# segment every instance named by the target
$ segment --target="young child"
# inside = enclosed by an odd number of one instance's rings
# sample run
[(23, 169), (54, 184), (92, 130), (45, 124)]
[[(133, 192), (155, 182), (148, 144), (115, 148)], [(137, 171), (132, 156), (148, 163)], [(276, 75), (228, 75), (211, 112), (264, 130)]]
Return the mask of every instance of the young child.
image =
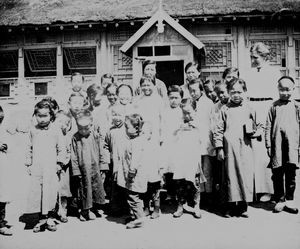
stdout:
[(161, 161), (161, 145), (163, 141), (164, 135), (164, 130), (165, 126), (164, 119), (165, 105), (163, 100), (156, 91), (153, 78), (146, 77), (142, 77), (140, 81), (140, 85), (142, 94), (137, 100), (135, 104), (136, 112), (142, 116), (145, 123), (144, 132), (148, 133), (149, 143), (151, 148), (148, 152), (148, 177), (148, 189), (145, 195), (144, 203), (146, 216), (150, 214), (150, 201), (152, 201), (154, 208), (154, 210), (150, 217), (154, 219), (159, 217), (160, 207), (160, 184), (161, 186), (163, 164)]
[(178, 201), (177, 211), (172, 216), (176, 218), (183, 216), (183, 205), (189, 200), (189, 206), (193, 207), (192, 211), (194, 218), (201, 218), (200, 203), (200, 183), (205, 182), (205, 178), (202, 171), (201, 164), (201, 146), (200, 133), (195, 123), (196, 117), (196, 103), (191, 99), (183, 99), (181, 105), (184, 123), (181, 126), (174, 134), (172, 144), (173, 145), (172, 152), (173, 158), (172, 169), (174, 174), (173, 178), (175, 182), (177, 199)]
[(219, 100), (214, 90), (215, 84), (215, 83), (212, 79), (208, 79), (203, 82), (203, 84), (204, 90), (207, 97), (212, 100), (213, 103), (217, 103)]
[[(213, 175), (213, 182), (214, 200), (217, 206), (223, 211), (224, 202), (226, 201), (226, 190), (225, 192), (226, 184), (224, 178), (225, 174), (223, 162), (218, 160), (216, 156), (215, 156), (213, 160), (214, 160)], [(216, 93), (219, 100), (214, 106), (214, 110), (212, 124), (212, 130), (214, 133), (220, 116), (221, 108), (228, 103), (229, 99), (229, 95), (227, 90), (227, 86), (225, 82), (220, 81), (215, 84), (215, 88), (214, 89)]]
[(106, 111), (106, 117), (108, 121), (108, 125), (110, 126), (112, 122), (112, 108), (117, 105), (119, 104), (118, 98), (117, 91), (118, 86), (115, 84), (109, 84), (105, 90), (105, 91), (109, 104)]
[(119, 101), (119, 102), (123, 109), (123, 113), (128, 113), (132, 112), (133, 106), (132, 107), (133, 97), (133, 91), (130, 85), (125, 84), (121, 84), (117, 89), (117, 91), (116, 91)]
[(270, 162), (269, 166), (272, 170), (272, 176), (274, 191), (274, 199), (276, 203), (273, 211), (277, 213), (284, 210), (290, 213), (297, 214), (299, 209), (295, 207), (294, 198), (294, 194), (296, 186), (296, 182), (295, 178), (296, 174), (296, 169), (298, 168), (299, 130), (299, 121), (300, 109), (299, 105), (294, 101), (292, 97), (295, 87), (294, 79), (288, 76), (283, 76), (278, 81), (279, 99), (272, 104), (268, 113), (266, 125), (265, 139), (267, 151), (270, 158)]
[(68, 222), (67, 215), (67, 209), (68, 199), (73, 196), (72, 195), (70, 189), (70, 174), (69, 170), (71, 166), (71, 137), (72, 139), (71, 130), (71, 124), (72, 118), (71, 113), (66, 111), (61, 110), (57, 112), (56, 118), (56, 122), (62, 131), (63, 136), (66, 149), (66, 152), (64, 164), (63, 168), (60, 171), (58, 176), (59, 176), (60, 189), (59, 190), (59, 205), (58, 214), (60, 221), (64, 223)]
[(164, 149), (164, 157), (166, 161), (166, 173), (164, 174), (165, 180), (165, 185), (167, 192), (167, 196), (166, 200), (172, 200), (175, 196), (175, 189), (172, 178), (173, 178), (172, 165), (171, 166), (172, 151), (170, 150), (172, 145), (172, 139), (175, 131), (179, 129), (182, 122), (182, 111), (180, 105), (183, 95), (183, 91), (180, 86), (175, 85), (171, 85), (168, 89), (169, 104), (169, 108), (166, 109), (165, 116), (165, 127), (168, 127), (165, 131), (165, 141), (163, 145)]
[[(230, 101), (221, 108), (219, 121), (214, 132), (214, 142), (217, 152), (217, 156), (219, 160), (224, 160), (226, 174), (225, 179), (227, 187), (227, 201), (229, 204), (224, 217), (229, 217), (234, 214), (238, 216), (247, 218), (248, 214), (247, 210), (248, 206), (247, 202), (253, 202), (254, 157), (252, 145), (252, 139), (262, 134), (262, 125), (257, 122), (256, 114), (249, 106), (245, 96), (247, 90), (245, 81), (241, 79), (233, 79), (228, 83), (227, 87), (230, 97)], [(237, 202), (237, 205), (234, 210), (232, 206)]]
[[(126, 199), (124, 197), (124, 190), (117, 185), (117, 173), (119, 165), (117, 162), (118, 161), (117, 145), (116, 143), (118, 142), (117, 137), (125, 135), (125, 129), (124, 127), (125, 115), (123, 107), (119, 104), (112, 106), (111, 111), (111, 126), (105, 137), (105, 145), (108, 149), (110, 153), (111, 162), (110, 167), (110, 194), (109, 198), (110, 202), (110, 214), (113, 216), (119, 216), (123, 214), (127, 211), (125, 207), (127, 206), (126, 204)], [(125, 200), (125, 205), (124, 202), (124, 198)]]
[(205, 205), (205, 201), (209, 208), (211, 205), (213, 200), (212, 193), (213, 179), (212, 175), (213, 165), (212, 167), (213, 160), (213, 156), (215, 156), (215, 152), (212, 143), (212, 125), (214, 104), (203, 92), (203, 88), (202, 81), (198, 78), (190, 81), (188, 87), (192, 98), (196, 103), (196, 107), (197, 125), (201, 134), (202, 144), (202, 167), (206, 180), (205, 184), (203, 186), (202, 192), (204, 192), (202, 200)]
[(105, 203), (105, 193), (103, 185), (103, 180), (101, 174), (101, 170), (108, 170), (109, 156), (108, 152), (105, 154), (104, 142), (101, 138), (100, 134), (96, 132), (93, 126), (93, 119), (91, 114), (88, 110), (78, 113), (76, 120), (78, 127), (78, 132), (72, 137), (71, 153), (72, 171), (73, 177), (79, 178), (80, 186), (80, 196), (81, 206), (80, 219), (81, 221), (92, 220), (96, 218), (95, 214), (91, 211), (95, 211), (97, 216), (101, 216), (98, 212), (99, 206)]
[(58, 173), (63, 165), (65, 153), (65, 147), (62, 138), (61, 132), (56, 125), (52, 123), (55, 118), (54, 113), (49, 102), (47, 101), (40, 101), (35, 105), (34, 114), (37, 124), (31, 128), (29, 135), (29, 139), (26, 162), (25, 164), (28, 168), (28, 172), (30, 175), (30, 182), (27, 213), (36, 213), (41, 212), (40, 222), (33, 227), (33, 232), (40, 232), (46, 228), (51, 231), (56, 231), (56, 225), (52, 217), (54, 214), (57, 198), (58, 188)]
[(129, 229), (143, 226), (143, 218), (144, 216), (142, 194), (146, 192), (147, 188), (147, 170), (145, 162), (145, 147), (148, 140), (142, 132), (143, 120), (139, 114), (131, 114), (125, 117), (125, 132), (121, 132), (115, 135), (115, 141), (113, 149), (117, 155), (113, 157), (114, 165), (119, 165), (117, 169), (117, 184), (121, 187), (125, 189), (128, 203), (131, 215), (131, 221), (127, 223), (126, 227)]
[(225, 69), (222, 75), (223, 82), (226, 83), (232, 80), (233, 79), (237, 79), (241, 76), (240, 75), (238, 68), (232, 67), (230, 67)]
[(8, 193), (9, 187), (9, 181), (11, 181), (11, 177), (9, 175), (9, 164), (7, 152), (10, 146), (9, 141), (8, 135), (5, 128), (3, 126), (4, 112), (1, 106), (0, 107), (0, 234), (2, 235), (9, 236), (13, 235), (11, 228), (7, 223), (5, 219), (6, 211), (6, 205), (10, 200), (9, 191)]
[(74, 92), (78, 92), (85, 96), (86, 98), (86, 94), (84, 90), (83, 89), (85, 81), (85, 80), (84, 76), (80, 73), (78, 72), (74, 72), (71, 76), (71, 81), (72, 91)]

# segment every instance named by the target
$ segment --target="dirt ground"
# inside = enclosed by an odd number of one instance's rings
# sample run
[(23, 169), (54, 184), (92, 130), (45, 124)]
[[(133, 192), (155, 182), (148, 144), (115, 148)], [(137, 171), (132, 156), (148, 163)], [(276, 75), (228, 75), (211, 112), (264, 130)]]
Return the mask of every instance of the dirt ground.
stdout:
[[(254, 248), (265, 249), (300, 249), (300, 214), (294, 215), (283, 212), (275, 215), (271, 210), (274, 204), (269, 203), (253, 205), (249, 207), (249, 218), (224, 218), (214, 213), (203, 210), (201, 219), (197, 220), (192, 215), (185, 213), (181, 218), (177, 219), (173, 218), (171, 213), (175, 208), (164, 205), (162, 208), (162, 214), (158, 219), (154, 220), (146, 219), (144, 227), (139, 229), (127, 230), (124, 224), (124, 218), (113, 218), (105, 216), (92, 221), (82, 222), (74, 217), (69, 217), (69, 222), (65, 224), (59, 224), (56, 232), (47, 231), (35, 234), (30, 230), (24, 230), (24, 223), (22, 223), (12, 217), (13, 213), (12, 209), (17, 207), (14, 207), (13, 203), (8, 206), (8, 215), (14, 226), (14, 235), (11, 237), (0, 236), (0, 249), (91, 249), (157, 249), (190, 249), (194, 248), (215, 249), (233, 249), (237, 248), (250, 249)], [(299, 193), (300, 183), (298, 176), (298, 188), (296, 194), (298, 207), (300, 207), (300, 197)]]

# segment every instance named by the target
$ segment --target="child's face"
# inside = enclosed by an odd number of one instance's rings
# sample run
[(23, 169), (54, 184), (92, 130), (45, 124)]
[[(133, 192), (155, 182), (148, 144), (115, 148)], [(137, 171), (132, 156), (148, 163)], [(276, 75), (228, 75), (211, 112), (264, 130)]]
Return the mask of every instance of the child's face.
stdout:
[(35, 115), (37, 122), (37, 124), (41, 127), (47, 127), (49, 124), (51, 119), (50, 110), (47, 108), (41, 108), (43, 109), (38, 109), (36, 114)]
[(238, 73), (237, 72), (234, 72), (227, 74), (224, 80), (224, 82), (228, 82), (232, 80), (233, 79), (238, 79)]
[(199, 84), (193, 84), (189, 85), (189, 91), (191, 96), (194, 100), (198, 100), (201, 97), (202, 93), (199, 87)]
[(121, 110), (114, 108), (116, 109), (112, 109), (112, 124), (116, 126), (118, 126), (122, 123), (124, 122), (124, 115)]
[(76, 114), (82, 110), (84, 106), (84, 98), (80, 96), (73, 96), (69, 102), (69, 105), (72, 112)]
[(150, 80), (145, 80), (141, 85), (141, 90), (145, 96), (149, 96), (153, 93), (154, 85)]
[(156, 74), (156, 65), (154, 64), (148, 64), (144, 69), (144, 75), (150, 77), (154, 77)]
[(78, 128), (78, 133), (81, 135), (86, 137), (87, 136), (91, 133), (92, 126), (92, 122), (90, 118), (86, 118), (78, 120), (77, 124)]
[(71, 119), (65, 115), (59, 115), (56, 120), (56, 121), (61, 128), (63, 134), (66, 135), (69, 130), (70, 130), (71, 124)]
[(197, 69), (196, 66), (192, 66), (188, 68), (186, 72), (186, 76), (188, 81), (190, 81), (194, 79), (197, 79), (199, 77), (200, 73)]
[(72, 86), (72, 90), (75, 92), (79, 92), (82, 89), (84, 81), (83, 83), (83, 80), (82, 75), (77, 75), (73, 76), (73, 77), (71, 81)]
[(136, 128), (134, 127), (129, 118), (125, 118), (125, 128), (127, 135), (131, 136), (136, 134), (137, 132)]
[(113, 105), (115, 104), (117, 100), (116, 87), (113, 86), (111, 87), (107, 90), (107, 96), (108, 100), (112, 106)]
[(217, 100), (217, 96), (215, 91), (214, 90), (213, 84), (209, 84), (211, 83), (204, 85), (204, 89), (207, 96), (209, 98), (214, 102), (218, 101)]
[(188, 105), (186, 105), (182, 107), (183, 119), (186, 122), (190, 122), (196, 119), (195, 118), (196, 113), (194, 109), (193, 110), (192, 106)]
[(226, 104), (228, 102), (229, 98), (229, 96), (225, 85), (221, 85), (216, 88), (216, 93), (218, 97), (222, 104)]
[(92, 100), (92, 105), (93, 107), (97, 107), (101, 105), (101, 102), (103, 97), (102, 92), (97, 92), (93, 99)]
[(255, 52), (251, 52), (250, 56), (251, 60), (251, 67), (258, 68), (260, 68), (264, 61), (265, 61), (263, 57)]
[(181, 97), (179, 92), (170, 92), (168, 98), (169, 96), (169, 101), (171, 109), (172, 108), (176, 108), (180, 105), (182, 97), (181, 99)]
[(232, 89), (229, 90), (229, 95), (231, 99), (231, 101), (237, 104), (241, 103), (244, 99), (244, 91), (241, 84), (234, 84), (232, 88)]
[(291, 99), (293, 92), (295, 88), (294, 83), (292, 82), (288, 79), (283, 79), (278, 83), (279, 97), (282, 100), (286, 100), (286, 101)]
[(123, 105), (127, 105), (127, 104), (131, 103), (132, 99), (132, 94), (129, 88), (127, 87), (121, 87), (119, 90), (119, 95), (118, 95), (120, 103)]

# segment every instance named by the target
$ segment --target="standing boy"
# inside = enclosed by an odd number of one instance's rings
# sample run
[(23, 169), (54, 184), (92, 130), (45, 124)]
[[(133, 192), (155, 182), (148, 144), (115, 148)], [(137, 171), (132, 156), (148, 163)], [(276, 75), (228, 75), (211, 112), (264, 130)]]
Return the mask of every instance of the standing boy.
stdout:
[(292, 99), (292, 95), (295, 88), (295, 83), (292, 77), (284, 76), (278, 80), (279, 99), (273, 103), (269, 110), (267, 118), (265, 138), (267, 150), (270, 160), (269, 166), (272, 170), (272, 176), (274, 191), (274, 199), (276, 203), (273, 212), (277, 213), (284, 210), (290, 213), (297, 214), (299, 210), (295, 207), (294, 200), (294, 194), (296, 186), (295, 178), (298, 161), (299, 137), (299, 120), (300, 108), (296, 102)]

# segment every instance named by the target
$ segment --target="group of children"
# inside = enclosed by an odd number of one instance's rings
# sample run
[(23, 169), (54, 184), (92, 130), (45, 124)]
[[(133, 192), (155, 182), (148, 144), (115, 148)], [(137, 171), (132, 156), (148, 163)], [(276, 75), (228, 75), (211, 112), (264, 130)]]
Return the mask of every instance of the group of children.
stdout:
[[(285, 210), (291, 213), (298, 213), (298, 209), (293, 205), (299, 143), (299, 106), (292, 96), (295, 86), (294, 80), (286, 75), (277, 80), (279, 98), (271, 106), (265, 123), (260, 123), (248, 100), (246, 82), (239, 78), (238, 69), (230, 68), (225, 70), (222, 83), (210, 80), (202, 81), (199, 77), (200, 73), (195, 63), (189, 63), (186, 67), (187, 83), (181, 86), (172, 85), (167, 88), (155, 76), (155, 63), (147, 60), (144, 65), (144, 73), (137, 90), (126, 84), (115, 84), (112, 75), (107, 74), (102, 77), (102, 84), (94, 84), (83, 90), (84, 76), (76, 72), (72, 77), (73, 88), (68, 100), (68, 109), (60, 110), (54, 98), (46, 98), (38, 102), (34, 107), (32, 123), (29, 130), (25, 164), (30, 178), (26, 213), (40, 213), (39, 220), (32, 230), (38, 232), (45, 230), (56, 231), (56, 220), (67, 222), (67, 209), (75, 208), (81, 221), (89, 221), (101, 216), (101, 211), (108, 198), (109, 206), (108, 211), (110, 215), (119, 215), (128, 214), (127, 228), (143, 227), (145, 215), (155, 219), (160, 216), (160, 199), (162, 186), (167, 190), (167, 197), (176, 201), (177, 208), (172, 217), (180, 218), (186, 210), (196, 218), (201, 218), (200, 197), (205, 204), (213, 205), (214, 200), (219, 203), (224, 217), (239, 216), (248, 218), (247, 203), (252, 202), (255, 195), (254, 176), (255, 153), (252, 147), (253, 140), (264, 138), (270, 161), (274, 189), (275, 213)], [(0, 178), (0, 233), (4, 235), (12, 235), (10, 227), (5, 220), (5, 206), (8, 200), (5, 195), (6, 170), (9, 166), (8, 153), (10, 149), (9, 139), (4, 127), (0, 125)], [(0, 108), (0, 124), (3, 119), (3, 110)]]

